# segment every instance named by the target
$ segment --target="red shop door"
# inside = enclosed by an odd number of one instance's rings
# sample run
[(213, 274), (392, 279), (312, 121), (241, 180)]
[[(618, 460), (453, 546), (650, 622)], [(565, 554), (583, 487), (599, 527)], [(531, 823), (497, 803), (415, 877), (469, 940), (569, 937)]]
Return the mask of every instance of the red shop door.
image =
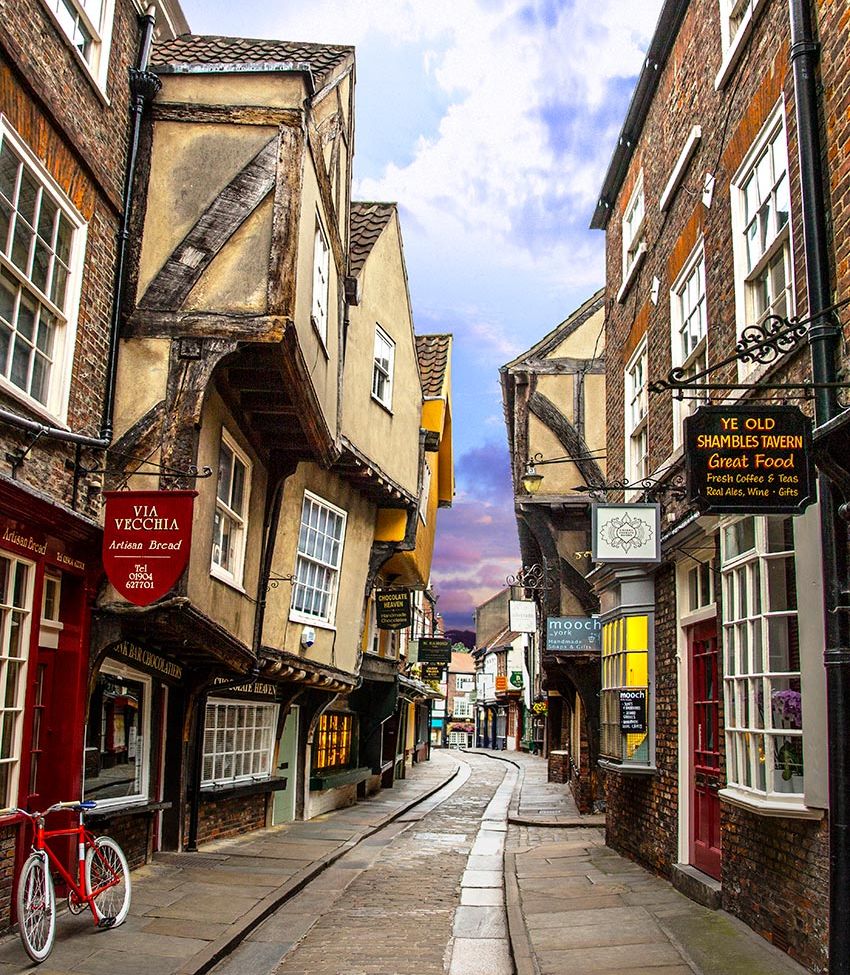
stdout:
[(716, 879), (720, 879), (721, 858), (720, 805), (718, 793), (720, 786), (720, 717), (719, 657), (716, 625), (713, 620), (688, 628), (688, 639), (690, 666), (691, 708), (691, 780), (692, 786), (690, 852), (693, 866)]

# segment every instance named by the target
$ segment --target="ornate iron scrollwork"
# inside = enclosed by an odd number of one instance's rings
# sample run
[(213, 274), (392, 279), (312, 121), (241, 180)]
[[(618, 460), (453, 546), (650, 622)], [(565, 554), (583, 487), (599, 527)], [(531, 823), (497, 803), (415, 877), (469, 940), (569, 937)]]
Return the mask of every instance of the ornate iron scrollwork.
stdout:
[(573, 490), (595, 496), (611, 493), (635, 491), (644, 493), (650, 498), (663, 494), (675, 499), (682, 500), (687, 497), (687, 490), (684, 475), (680, 473), (666, 480), (648, 477), (632, 482), (624, 478), (602, 484), (597, 486), (589, 485), (576, 486)]
[(523, 565), (515, 575), (508, 575), (506, 578), (506, 584), (511, 587), (520, 587), (531, 590), (544, 590), (545, 570), (540, 564), (536, 563), (529, 566)]

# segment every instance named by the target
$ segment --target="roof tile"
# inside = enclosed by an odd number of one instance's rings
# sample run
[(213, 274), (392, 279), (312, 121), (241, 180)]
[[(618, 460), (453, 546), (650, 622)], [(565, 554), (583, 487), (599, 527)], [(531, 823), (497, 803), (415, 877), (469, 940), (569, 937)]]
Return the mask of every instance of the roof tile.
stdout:
[(396, 210), (396, 203), (352, 202), (351, 207), (350, 254), (350, 273), (357, 276), (363, 268), (372, 249)]
[(154, 47), (151, 60), (152, 68), (160, 73), (178, 72), (192, 66), (217, 67), (223, 71), (228, 65), (250, 65), (269, 68), (286, 66), (295, 69), (308, 65), (316, 79), (322, 84), (337, 69), (354, 56), (354, 47), (211, 35), (182, 34), (174, 38), (159, 42)]
[(422, 382), (423, 392), (426, 397), (439, 397), (443, 395), (443, 388), (449, 362), (449, 355), (452, 338), (451, 334), (416, 335), (416, 344)]

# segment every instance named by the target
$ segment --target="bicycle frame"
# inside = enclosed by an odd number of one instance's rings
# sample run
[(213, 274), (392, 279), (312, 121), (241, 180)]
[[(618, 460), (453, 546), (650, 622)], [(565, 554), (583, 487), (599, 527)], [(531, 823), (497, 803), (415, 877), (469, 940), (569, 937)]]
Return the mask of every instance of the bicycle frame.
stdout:
[[(85, 890), (85, 865), (86, 851), (89, 847), (95, 851), (94, 855), (98, 856), (98, 849), (95, 843), (93, 834), (85, 827), (82, 809), (79, 813), (79, 824), (73, 828), (49, 830), (45, 828), (45, 819), (43, 815), (33, 820), (34, 829), (33, 850), (46, 856), (49, 862), (56, 869), (80, 904), (87, 904), (91, 912), (95, 925), (100, 922), (95, 906), (95, 898), (103, 892), (118, 883), (120, 878), (116, 878), (91, 891)], [(46, 841), (63, 836), (77, 837), (77, 845), (78, 857), (77, 861), (79, 882), (75, 881), (53, 850), (48, 846)]]

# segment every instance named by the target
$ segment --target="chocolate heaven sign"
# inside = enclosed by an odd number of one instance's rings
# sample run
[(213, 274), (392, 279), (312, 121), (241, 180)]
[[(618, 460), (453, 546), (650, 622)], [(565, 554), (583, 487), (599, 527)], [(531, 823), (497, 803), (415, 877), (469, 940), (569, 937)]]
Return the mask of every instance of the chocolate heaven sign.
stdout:
[(799, 514), (814, 501), (814, 476), (811, 445), (811, 420), (795, 406), (739, 405), (735, 406), (703, 406), (685, 420), (685, 451), (689, 498), (703, 513), (776, 514)]
[(166, 594), (174, 585), (186, 567), (190, 555), (193, 506), (197, 491), (104, 491), (106, 501), (103, 546), (103, 563), (109, 581), (126, 600), (140, 606), (148, 605)]

